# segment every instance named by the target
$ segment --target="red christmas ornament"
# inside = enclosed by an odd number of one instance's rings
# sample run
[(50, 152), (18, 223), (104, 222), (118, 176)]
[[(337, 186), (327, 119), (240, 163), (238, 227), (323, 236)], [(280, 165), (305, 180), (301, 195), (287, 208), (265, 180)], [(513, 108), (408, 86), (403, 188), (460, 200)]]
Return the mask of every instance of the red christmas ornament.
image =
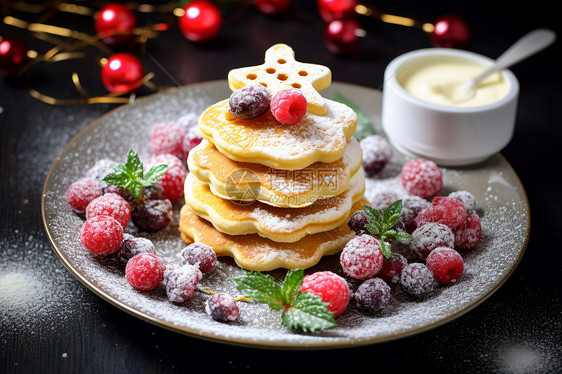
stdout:
[(257, 9), (263, 13), (268, 14), (280, 14), (286, 12), (289, 7), (291, 3), (291, 0), (255, 0), (254, 3)]
[(132, 31), (136, 26), (137, 23), (135, 14), (126, 6), (118, 3), (113, 3), (105, 6), (95, 15), (95, 29), (98, 34), (110, 35), (102, 39), (107, 45), (115, 45), (122, 44), (130, 40), (132, 36)]
[(194, 0), (183, 8), (184, 14), (179, 17), (179, 27), (185, 37), (189, 40), (195, 42), (200, 42), (207, 41), (215, 37), (219, 32), (222, 26), (222, 16), (220, 10), (212, 2), (201, 0)]
[(336, 19), (340, 19), (353, 17), (355, 14), (355, 8), (358, 3), (358, 0), (318, 0), (317, 3), (319, 13), (323, 20), (327, 22), (330, 22)]
[(357, 21), (353, 19), (343, 19), (339, 20), (334, 20), (327, 24), (324, 30), (324, 42), (329, 51), (336, 54), (351, 54), (357, 52), (361, 44), (362, 39), (365, 35), (365, 31), (361, 27)]
[(128, 92), (133, 91), (140, 86), (144, 75), (144, 70), (140, 61), (133, 55), (126, 53), (117, 53), (110, 57), (105, 65), (102, 67), (101, 74), (102, 82), (109, 92)]
[(434, 30), (430, 35), (431, 44), (435, 47), (456, 48), (466, 48), (470, 42), (471, 34), (468, 25), (464, 19), (457, 15), (452, 14), (448, 14), (437, 19), (434, 24)]
[(4, 76), (14, 76), (30, 59), (27, 54), (28, 48), (25, 42), (17, 37), (9, 36), (4, 39), (0, 38), (0, 74)]

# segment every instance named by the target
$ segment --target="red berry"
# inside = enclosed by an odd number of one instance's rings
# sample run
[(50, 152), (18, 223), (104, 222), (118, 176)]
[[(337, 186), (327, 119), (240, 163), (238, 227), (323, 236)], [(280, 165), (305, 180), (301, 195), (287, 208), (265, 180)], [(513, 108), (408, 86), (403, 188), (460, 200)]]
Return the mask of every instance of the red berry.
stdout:
[(401, 213), (400, 221), (403, 223), (405, 228), (408, 233), (412, 233), (416, 228), (415, 223), (415, 219), (420, 212), (430, 206), (430, 202), (418, 196), (413, 195), (405, 197), (402, 201), (403, 205)]
[(196, 286), (202, 277), (202, 272), (195, 266), (186, 264), (181, 266), (171, 265), (167, 267), (164, 273), (164, 283), (166, 287), (166, 293), (170, 301), (174, 303), (185, 303), (193, 298)]
[(197, 266), (204, 273), (211, 271), (214, 267), (217, 261), (217, 256), (215, 252), (211, 247), (201, 243), (192, 243), (182, 250), (180, 254), (184, 261), (189, 264)]
[(106, 215), (99, 215), (85, 221), (80, 232), (80, 240), (82, 244), (87, 250), (96, 255), (105, 255), (113, 253), (119, 249), (123, 239), (123, 226), (115, 219)]
[(163, 260), (154, 254), (148, 253), (140, 253), (131, 258), (127, 263), (125, 271), (126, 279), (133, 288), (140, 291), (148, 291), (157, 287), (163, 279), (164, 272), (166, 268)]
[(433, 250), (438, 247), (444, 246), (453, 248), (455, 240), (454, 234), (450, 228), (443, 224), (435, 222), (429, 222), (417, 228), (412, 234), (412, 239), (410, 243), (410, 248), (420, 260), (424, 261), (431, 252)]
[(68, 188), (66, 192), (66, 198), (69, 205), (77, 212), (85, 212), (86, 208), (91, 201), (100, 196), (102, 196), (102, 190), (99, 182), (90, 178), (80, 178), (80, 179), (72, 183)]
[(403, 165), (401, 173), (401, 181), (404, 188), (409, 194), (419, 196), (423, 198), (428, 198), (434, 196), (441, 190), (443, 183), (441, 169), (432, 161), (421, 159), (414, 159)]
[(107, 90), (111, 92), (128, 92), (136, 90), (141, 85), (144, 74), (144, 69), (140, 61), (135, 56), (128, 53), (116, 53), (109, 58), (107, 62), (103, 66), (101, 72), (102, 81)]
[(229, 112), (238, 118), (247, 120), (257, 118), (266, 113), (270, 109), (271, 95), (267, 88), (260, 84), (254, 84), (256, 85), (251, 85), (235, 90), (231, 95), (229, 99)]
[(155, 248), (151, 240), (141, 237), (135, 237), (129, 234), (125, 234), (125, 236), (118, 251), (116, 252), (116, 256), (122, 266), (126, 266), (129, 260), (136, 255), (142, 253), (150, 253), (155, 254)]
[(127, 6), (117, 3), (112, 3), (103, 7), (95, 17), (95, 26), (96, 32), (102, 36), (103, 41), (107, 44), (112, 45), (125, 43), (133, 36), (132, 31), (136, 26), (136, 16)]
[(409, 263), (402, 271), (400, 281), (402, 287), (405, 292), (415, 297), (422, 297), (428, 295), (435, 290), (437, 283), (432, 273), (425, 264), (419, 263)]
[(152, 127), (150, 135), (150, 145), (154, 155), (167, 154), (171, 154), (183, 160), (185, 154), (183, 150), (183, 141), (184, 133), (180, 126), (173, 122), (169, 121), (164, 121), (158, 123)]
[(452, 229), (454, 229), (461, 225), (466, 220), (467, 216), (466, 210), (464, 204), (455, 198), (447, 197), (435, 197), (430, 206), (419, 213), (416, 218), (415, 221), (417, 227), (421, 227), (423, 224), (431, 222), (441, 223)]
[(285, 12), (290, 6), (292, 0), (254, 0), (254, 4), (259, 11), (266, 14), (280, 14)]
[(475, 198), (472, 193), (469, 192), (464, 190), (459, 190), (461, 191), (455, 191), (449, 194), (448, 196), (456, 199), (460, 201), (464, 204), (468, 214), (475, 212), (476, 202)]
[(207, 300), (206, 305), (206, 312), (215, 320), (221, 322), (231, 322), (236, 320), (239, 316), (240, 312), (235, 300), (229, 295), (225, 294), (214, 294)]
[(385, 308), (389, 304), (391, 290), (388, 284), (380, 278), (372, 278), (363, 282), (358, 288), (354, 295), (354, 298), (359, 308), (368, 312), (376, 312)]
[(293, 125), (299, 123), (303, 118), (307, 109), (307, 103), (306, 99), (300, 90), (296, 89), (281, 90), (272, 97), (270, 105), (271, 112), (276, 119), (283, 124), (288, 125)]
[(186, 132), (184, 138), (183, 136), (182, 147), (183, 153), (185, 159), (188, 156), (190, 151), (197, 146), (202, 142), (202, 138), (198, 132), (196, 127), (192, 127)]
[(381, 270), (384, 258), (379, 243), (373, 236), (366, 234), (352, 238), (346, 245), (342, 251), (340, 257), (340, 262), (343, 271), (346, 275), (359, 280), (365, 280), (373, 277)]
[(200, 0), (196, 0), (191, 2), (183, 8), (184, 14), (179, 17), (179, 27), (184, 36), (189, 40), (195, 42), (200, 42), (207, 41), (214, 38), (219, 32), (222, 26), (222, 16), (218, 7), (209, 1)]
[(471, 38), (471, 31), (466, 21), (461, 17), (455, 14), (447, 14), (438, 18), (434, 23), (434, 31), (429, 34), (431, 43), (435, 47), (465, 49), (468, 45)]
[(338, 19), (351, 17), (354, 15), (355, 7), (357, 4), (357, 0), (317, 0), (317, 4), (320, 15), (325, 22), (329, 22), (335, 19)]
[(480, 240), (481, 236), (481, 221), (476, 211), (468, 216), (464, 223), (462, 224), (453, 231), (455, 239), (454, 248), (468, 250), (473, 249), (477, 245)]
[(372, 135), (364, 138), (359, 142), (362, 150), (362, 165), (367, 175), (374, 175), (384, 168), (384, 167), (390, 160), (392, 158), (393, 152), (392, 148), (386, 140), (380, 136), (376, 135)]
[(124, 198), (117, 194), (113, 193), (107, 193), (91, 201), (86, 208), (86, 220), (99, 215), (107, 215), (114, 218), (124, 227), (126, 227), (131, 217), (131, 206)]
[(357, 20), (353, 18), (348, 18), (344, 19), (335, 19), (326, 24), (324, 29), (323, 36), (324, 43), (327, 49), (334, 54), (347, 55), (359, 52), (363, 38), (366, 34)]
[(427, 258), (426, 263), (427, 266), (437, 281), (444, 284), (453, 283), (457, 281), (461, 278), (463, 272), (464, 266), (463, 258), (458, 252), (451, 248), (445, 247), (438, 247), (431, 252)]
[(172, 203), (167, 199), (158, 199), (154, 200), (145, 200), (139, 205), (134, 208), (131, 214), (131, 218), (134, 224), (139, 230), (147, 232), (155, 232), (160, 230), (167, 226), (171, 222), (172, 214)]
[(384, 259), (382, 268), (381, 269), (377, 276), (389, 283), (397, 284), (400, 280), (400, 276), (403, 269), (408, 265), (408, 261), (405, 257), (398, 253), (392, 253), (388, 259)]
[(304, 277), (302, 286), (300, 287), (300, 291), (307, 291), (320, 297), (324, 302), (328, 303), (328, 310), (332, 312), (335, 317), (339, 316), (348, 306), (350, 299), (350, 292), (349, 287), (344, 278), (330, 271), (319, 271)]
[(7, 36), (0, 40), (0, 75), (7, 76), (16, 76), (20, 71), (30, 60), (28, 56), (28, 47), (24, 40), (14, 36)]
[(359, 210), (352, 214), (352, 215), (348, 221), (348, 227), (352, 230), (353, 230), (357, 233), (363, 232), (365, 230), (365, 226), (368, 222), (368, 219), (366, 214), (364, 210)]
[(400, 197), (396, 192), (392, 191), (384, 191), (376, 194), (373, 198), (371, 202), (371, 206), (376, 209), (382, 211), (390, 206), (393, 202), (398, 201)]
[(147, 171), (152, 166), (160, 164), (166, 164), (168, 167), (164, 175), (159, 178), (158, 182), (163, 188), (164, 199), (165, 198), (173, 201), (183, 196), (183, 190), (185, 179), (187, 175), (187, 169), (184, 162), (183, 162), (176, 156), (169, 154), (162, 154), (154, 157), (149, 161), (146, 167)]

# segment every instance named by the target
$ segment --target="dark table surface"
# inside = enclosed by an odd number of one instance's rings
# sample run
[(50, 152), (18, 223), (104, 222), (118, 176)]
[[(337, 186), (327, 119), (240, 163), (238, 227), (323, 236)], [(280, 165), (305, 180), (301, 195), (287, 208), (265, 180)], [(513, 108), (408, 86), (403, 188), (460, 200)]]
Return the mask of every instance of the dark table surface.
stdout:
[[(37, 307), (24, 315), (8, 316), (0, 310), (0, 373), (93, 372), (290, 372), (308, 370), (342, 370), (368, 367), (370, 371), (418, 372), (422, 369), (443, 372), (562, 373), (562, 205), (560, 189), (562, 122), (560, 107), (562, 102), (560, 42), (512, 69), (520, 81), (520, 98), (514, 137), (502, 153), (519, 176), (528, 196), (532, 219), (529, 242), (524, 257), (512, 275), (500, 289), (472, 311), (440, 327), (403, 339), (367, 346), (331, 351), (282, 351), (242, 347), (207, 341), (169, 331), (134, 317), (111, 305), (83, 286), (63, 265), (51, 248), (43, 227), (41, 212), (42, 188), (49, 169), (67, 142), (94, 120), (118, 105), (111, 104), (52, 105), (31, 97), (26, 87), (31, 86), (46, 94), (59, 98), (78, 97), (69, 73), (78, 72), (83, 86), (91, 93), (105, 94), (99, 78), (99, 67), (86, 58), (35, 67), (27, 81), (0, 80), (0, 233), (0, 272), (21, 268), (34, 269), (51, 292), (49, 299), (58, 307), (34, 316)], [(334, 80), (381, 89), (384, 68), (394, 57), (414, 49), (432, 47), (426, 34), (416, 29), (388, 24), (372, 19), (360, 18), (367, 33), (358, 55), (346, 57), (330, 54), (322, 40), (322, 23), (312, 1), (293, 1), (292, 12), (282, 17), (268, 17), (250, 6), (237, 13), (234, 4), (224, 5), (228, 16), (219, 36), (211, 42), (202, 44), (189, 43), (176, 28), (163, 32), (136, 50), (147, 70), (154, 73), (153, 82), (162, 88), (224, 78), (231, 68), (258, 64), (268, 46), (281, 42), (292, 45), (299, 61), (318, 63), (331, 67)], [(557, 11), (542, 0), (522, 4), (476, 1), (382, 1), (375, 5), (385, 12), (430, 22), (447, 13), (456, 13), (465, 18), (471, 27), (472, 39), (467, 49), (495, 58), (517, 38), (537, 27), (557, 28)], [(46, 22), (93, 33), (89, 17), (55, 14)], [(17, 35), (26, 40), (32, 49), (45, 52), (51, 45), (18, 28), (0, 24), (0, 36)], [(6, 5), (3, 16), (12, 15), (30, 21), (41, 21), (41, 15), (11, 11)], [(148, 15), (142, 15), (143, 24), (154, 22)], [(157, 21), (175, 22), (168, 17), (158, 17)]]

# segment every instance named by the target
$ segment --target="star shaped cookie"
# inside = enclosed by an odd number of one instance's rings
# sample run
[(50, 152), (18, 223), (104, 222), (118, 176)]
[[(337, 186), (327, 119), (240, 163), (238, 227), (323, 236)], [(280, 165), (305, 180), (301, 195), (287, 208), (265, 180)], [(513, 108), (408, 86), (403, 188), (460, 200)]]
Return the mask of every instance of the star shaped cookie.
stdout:
[(229, 87), (233, 91), (249, 85), (257, 84), (261, 84), (268, 88), (272, 95), (281, 90), (292, 88), (300, 89), (308, 102), (307, 110), (312, 113), (319, 115), (327, 115), (328, 108), (324, 98), (318, 93), (331, 85), (331, 73), (330, 69), (324, 66), (316, 64), (304, 63), (296, 61), (293, 49), (284, 44), (276, 44), (268, 49), (265, 54), (265, 60), (264, 64), (254, 66), (235, 69), (231, 70), (228, 75)]

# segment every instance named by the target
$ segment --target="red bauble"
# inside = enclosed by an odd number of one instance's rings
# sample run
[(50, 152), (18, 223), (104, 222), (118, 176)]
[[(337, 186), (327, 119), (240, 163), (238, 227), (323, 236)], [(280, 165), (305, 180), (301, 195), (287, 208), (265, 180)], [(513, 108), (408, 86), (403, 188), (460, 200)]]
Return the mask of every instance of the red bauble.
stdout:
[(325, 22), (330, 22), (336, 19), (351, 18), (355, 13), (355, 8), (358, 3), (358, 0), (317, 0), (317, 4), (320, 15)]
[(28, 48), (25, 42), (17, 37), (9, 36), (3, 39), (0, 39), (0, 74), (4, 76), (13, 76), (30, 60), (27, 54)]
[(122, 44), (130, 40), (132, 36), (132, 31), (136, 26), (137, 23), (135, 14), (126, 6), (118, 3), (113, 3), (103, 7), (95, 16), (95, 29), (98, 34), (110, 35), (102, 38), (106, 44), (113, 45)]
[(219, 32), (222, 26), (222, 16), (220, 10), (212, 2), (201, 0), (195, 0), (184, 7), (184, 14), (179, 17), (179, 27), (185, 37), (190, 41), (199, 42), (207, 41), (215, 37)]
[(117, 53), (110, 57), (107, 62), (102, 68), (101, 72), (102, 82), (109, 92), (128, 92), (133, 91), (139, 87), (142, 81), (144, 74), (144, 70), (140, 61), (133, 55), (126, 53)]
[(268, 14), (280, 14), (286, 12), (289, 7), (291, 3), (291, 0), (255, 0), (254, 3), (257, 9), (263, 13)]
[(365, 33), (357, 21), (353, 19), (342, 19), (340, 20), (334, 20), (326, 25), (324, 32), (324, 42), (329, 51), (336, 54), (351, 54), (357, 52), (360, 46)]
[(434, 24), (434, 30), (430, 35), (431, 44), (435, 47), (456, 48), (465, 48), (468, 46), (471, 36), (469, 28), (465, 20), (458, 15), (448, 14), (437, 19)]

